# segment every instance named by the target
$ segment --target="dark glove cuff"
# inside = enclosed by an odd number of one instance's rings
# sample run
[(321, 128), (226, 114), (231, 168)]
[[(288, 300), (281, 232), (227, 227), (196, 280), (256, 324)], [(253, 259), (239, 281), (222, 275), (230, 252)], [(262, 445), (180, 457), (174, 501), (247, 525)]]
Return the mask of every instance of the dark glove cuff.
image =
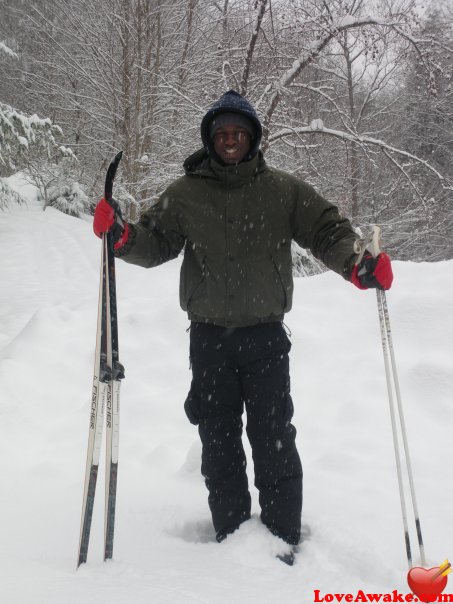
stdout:
[(352, 254), (346, 261), (344, 265), (343, 272), (343, 276), (346, 280), (351, 281), (351, 279), (354, 267), (358, 257), (357, 254)]
[(123, 227), (119, 222), (115, 221), (114, 225), (112, 226), (111, 231), (113, 243), (115, 243), (122, 237), (124, 230), (124, 224), (123, 222)]
[(120, 247), (115, 250), (115, 256), (120, 257), (126, 255), (130, 249), (134, 242), (137, 234), (136, 230), (133, 224), (128, 223), (128, 232), (127, 241)]

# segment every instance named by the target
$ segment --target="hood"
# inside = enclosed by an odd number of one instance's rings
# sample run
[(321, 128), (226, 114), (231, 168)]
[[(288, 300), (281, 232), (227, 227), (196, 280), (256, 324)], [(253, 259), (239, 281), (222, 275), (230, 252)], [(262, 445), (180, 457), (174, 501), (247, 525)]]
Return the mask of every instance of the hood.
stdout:
[(214, 103), (202, 119), (201, 126), (201, 138), (205, 149), (210, 157), (216, 158), (212, 142), (210, 138), (210, 124), (214, 117), (226, 112), (231, 112), (240, 114), (251, 120), (254, 127), (254, 134), (250, 151), (244, 160), (247, 161), (254, 157), (258, 152), (262, 136), (262, 126), (253, 106), (242, 96), (232, 89), (221, 96), (219, 100)]

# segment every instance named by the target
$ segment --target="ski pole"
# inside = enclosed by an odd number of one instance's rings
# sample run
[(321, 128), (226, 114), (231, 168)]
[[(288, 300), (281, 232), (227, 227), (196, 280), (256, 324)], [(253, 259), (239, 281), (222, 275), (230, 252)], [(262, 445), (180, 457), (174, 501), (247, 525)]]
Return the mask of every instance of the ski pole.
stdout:
[[(376, 292), (386, 379), (395, 456), (405, 539), (406, 552), (409, 568), (412, 566), (412, 557), (408, 526), (402, 474), (400, 450), (397, 428), (393, 391), (395, 392), (402, 439), (414, 516), (421, 561), (422, 565), (426, 565), (426, 561), (416, 496), (407, 436), (395, 357), (388, 309), (385, 291), (377, 288)], [(374, 258), (380, 253), (380, 227), (374, 226), (369, 236), (360, 242), (358, 263), (367, 249)]]
[[(123, 365), (119, 362), (118, 329), (114, 246), (113, 236), (110, 231), (107, 235), (106, 250), (108, 282), (108, 293), (110, 338), (108, 344), (108, 354), (112, 373), (107, 397), (106, 412), (106, 462), (105, 495), (104, 548), (104, 560), (112, 559), (113, 552), (118, 472), (120, 389), (121, 381), (125, 376)], [(105, 200), (116, 210), (116, 221), (121, 229), (125, 227), (118, 205), (113, 199), (113, 183), (119, 163), (123, 154), (121, 150), (111, 163), (107, 171), (104, 194)]]
[[(426, 565), (426, 561), (420, 521), (416, 496), (413, 474), (403, 410), (397, 370), (392, 338), (387, 301), (385, 291), (381, 290), (377, 290), (378, 307), (381, 319), (385, 327), (385, 333), (389, 351), (395, 391), (403, 445), (407, 468), (407, 473), (408, 477), (416, 529), (421, 561), (422, 566)], [(409, 566), (411, 565), (411, 559), (408, 558)]]

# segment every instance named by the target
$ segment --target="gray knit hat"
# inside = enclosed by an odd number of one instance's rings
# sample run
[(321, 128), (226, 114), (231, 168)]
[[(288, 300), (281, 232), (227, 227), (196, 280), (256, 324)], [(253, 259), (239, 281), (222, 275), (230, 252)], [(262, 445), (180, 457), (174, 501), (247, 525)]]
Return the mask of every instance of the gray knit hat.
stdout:
[(222, 112), (215, 117), (211, 122), (209, 131), (211, 140), (214, 136), (216, 130), (226, 125), (235, 125), (239, 127), (243, 128), (249, 132), (251, 138), (254, 138), (254, 127), (252, 121), (247, 117), (241, 114), (234, 112)]

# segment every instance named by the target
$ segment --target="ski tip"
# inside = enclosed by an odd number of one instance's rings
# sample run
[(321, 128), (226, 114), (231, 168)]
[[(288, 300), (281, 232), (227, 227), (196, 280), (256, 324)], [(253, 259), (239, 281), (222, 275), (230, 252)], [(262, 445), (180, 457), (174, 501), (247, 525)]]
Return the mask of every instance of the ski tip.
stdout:
[(79, 549), (77, 561), (77, 569), (79, 569), (81, 565), (85, 564), (87, 561), (87, 548), (82, 548), (80, 549)]
[(117, 164), (120, 161), (123, 155), (123, 150), (120, 150), (116, 156), (115, 156), (114, 160)]

